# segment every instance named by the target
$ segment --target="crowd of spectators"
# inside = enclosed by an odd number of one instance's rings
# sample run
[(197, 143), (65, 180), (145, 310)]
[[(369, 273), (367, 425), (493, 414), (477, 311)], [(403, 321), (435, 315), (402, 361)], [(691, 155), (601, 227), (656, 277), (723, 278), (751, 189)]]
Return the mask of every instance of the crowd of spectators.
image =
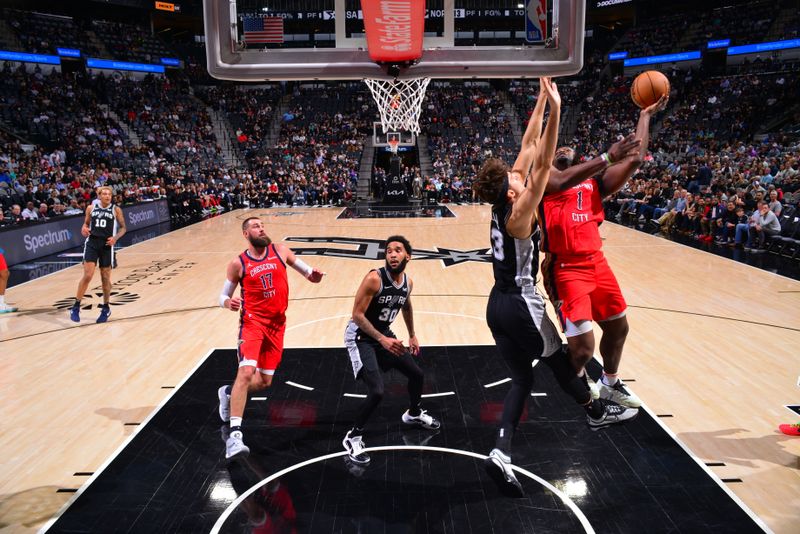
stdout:
[(512, 163), (520, 148), (513, 134), (511, 122), (514, 118), (505, 108), (505, 103), (500, 93), (487, 84), (445, 82), (432, 84), (428, 88), (420, 121), (422, 131), (426, 133), (428, 141), (427, 145), (432, 161), (433, 175), (423, 177), (422, 188), (425, 198), (442, 202), (471, 202), (476, 200), (473, 195), (471, 183), (484, 159), (496, 156)]
[[(731, 46), (755, 43), (771, 40), (788, 39), (796, 37), (799, 18), (794, 0), (766, 0), (753, 2), (735, 2), (712, 9), (699, 11), (693, 16), (689, 16), (685, 13), (675, 14), (670, 6), (665, 13), (651, 13), (642, 17), (637, 25), (629, 29), (615, 46), (613, 51), (627, 51), (630, 57), (639, 57), (704, 49), (709, 41), (725, 39), (730, 41)], [(780, 26), (778, 34), (773, 32), (776, 21)]]
[[(136, 80), (125, 77), (52, 72), (3, 65), (0, 83), (0, 119), (33, 145), (23, 145), (4, 133), (0, 138), (0, 197), (2, 226), (81, 212), (99, 185), (111, 185), (120, 204), (166, 197), (177, 219), (189, 219), (226, 209), (277, 205), (337, 205), (353, 201), (365, 142), (378, 113), (363, 83), (242, 85), (210, 84), (201, 61), (191, 56), (184, 71)], [(626, 188), (606, 202), (609, 217), (666, 234), (681, 232), (703, 239), (758, 248), (794, 209), (799, 196), (797, 143), (777, 131), (756, 141), (753, 136), (793, 109), (800, 90), (799, 63), (764, 57), (715, 76), (697, 69), (667, 71), (673, 90), (669, 108), (655, 120), (648, 159)], [(511, 163), (518, 150), (512, 120), (523, 130), (537, 94), (536, 82), (511, 83), (506, 90), (485, 82), (432, 82), (424, 102), (421, 123), (432, 162), (432, 172), (425, 176), (417, 165), (402, 168), (410, 197), (440, 203), (474, 201), (470, 183), (481, 163), (491, 155)], [(638, 112), (629, 98), (631, 77), (611, 77), (605, 65), (606, 48), (588, 48), (585, 67), (579, 75), (558, 81), (565, 104), (561, 121), (576, 132), (570, 142), (585, 159), (599, 154), (620, 135), (634, 131)], [(737, 21), (730, 11), (718, 10), (697, 20), (663, 17), (638, 25), (620, 42), (635, 55), (663, 53), (688, 26), (703, 40), (726, 34)], [(27, 39), (27, 15), (7, 19), (25, 45), (49, 53), (57, 40), (74, 41), (85, 34), (77, 21), (60, 22), (49, 38)], [(224, 116), (235, 132), (233, 142), (247, 165), (239, 170), (225, 164), (207, 106)], [(771, 24), (772, 17), (760, 2), (736, 39), (753, 40)], [(146, 35), (130, 31), (124, 48), (163, 53)], [(373, 170), (373, 192), (378, 198), (386, 183), (385, 170)], [(761, 200), (776, 219), (762, 213)]]
[[(18, 44), (7, 38), (1, 40), (8, 49), (43, 54), (58, 55), (57, 48), (69, 48), (79, 50), (83, 57), (111, 58), (121, 60), (159, 64), (162, 57), (176, 58), (176, 54), (172, 50), (149, 31), (131, 22), (117, 22), (98, 20), (91, 20), (51, 14), (22, 11), (13, 9), (3, 9), (0, 13), (0, 17), (7, 22)], [(91, 39), (92, 33), (97, 40)]]
[[(314, 84), (295, 85), (289, 92), (285, 111), (278, 117), (274, 117), (274, 110), (284, 91), (282, 86), (263, 88), (214, 88), (203, 91), (204, 98), (224, 112), (236, 129), (237, 140), (250, 168), (259, 182), (263, 184), (250, 193), (260, 207), (280, 202), (290, 205), (338, 205), (354, 200), (362, 152), (376, 112), (375, 106), (365, 87), (357, 82), (321, 86)], [(277, 137), (269, 139), (267, 129), (274, 118), (278, 120)]]
[[(640, 170), (622, 191), (606, 200), (607, 215), (619, 221), (665, 235), (681, 233), (699, 240), (746, 248), (756, 252), (763, 250), (766, 238), (781, 231), (781, 223), (791, 219), (797, 206), (800, 184), (798, 142), (779, 134), (754, 137), (760, 125), (781, 114), (793, 103), (800, 87), (793, 62), (771, 65), (781, 70), (764, 74), (759, 63), (752, 64), (755, 75), (746, 68), (739, 69), (738, 74), (710, 77), (693, 71), (672, 72), (673, 90), (670, 104), (653, 130), (649, 155)], [(608, 92), (601, 93), (583, 118), (575, 143), (585, 158), (599, 154), (615, 137), (634, 130), (637, 113), (628, 96), (629, 80), (615, 79)], [(768, 206), (775, 216), (765, 225), (761, 204)], [(592, 132), (604, 132), (603, 136), (592, 136)]]

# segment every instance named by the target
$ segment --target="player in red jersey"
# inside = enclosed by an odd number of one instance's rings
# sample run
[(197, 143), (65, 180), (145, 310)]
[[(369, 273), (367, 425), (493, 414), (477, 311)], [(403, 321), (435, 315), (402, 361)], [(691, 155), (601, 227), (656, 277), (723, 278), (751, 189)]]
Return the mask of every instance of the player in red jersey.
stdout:
[(624, 344), (629, 328), (626, 316), (626, 303), (616, 279), (601, 250), (602, 244), (598, 228), (604, 219), (602, 198), (618, 191), (642, 164), (648, 146), (650, 118), (667, 105), (667, 96), (651, 106), (641, 110), (635, 134), (615, 143), (607, 153), (578, 165), (575, 151), (567, 146), (557, 149), (540, 211), (543, 232), (541, 249), (547, 253), (542, 267), (548, 293), (556, 308), (566, 336), (573, 365), (582, 376), (586, 376), (584, 367), (593, 356), (595, 348), (592, 320), (597, 321), (603, 332), (599, 347), (605, 368), (599, 386), (593, 385), (593, 395), (633, 408), (641, 407), (641, 401), (627, 390), (617, 375)]
[(16, 312), (17, 308), (9, 305), (5, 303), (5, 292), (10, 274), (3, 254), (4, 250), (0, 247), (0, 314)]
[[(261, 219), (252, 216), (242, 223), (243, 234), (251, 246), (229, 263), (227, 269), (227, 279), (219, 298), (221, 307), (240, 312), (240, 326), (238, 346), (239, 369), (233, 386), (223, 386), (218, 389), (220, 418), (224, 421), (230, 421), (231, 433), (226, 442), (226, 459), (248, 455), (249, 449), (242, 441), (241, 423), (248, 393), (262, 390), (270, 386), (275, 372), (281, 360), (288, 302), (288, 281), (286, 266), (292, 267), (313, 283), (320, 283), (323, 273), (306, 265), (286, 245), (273, 243), (266, 234)], [(233, 297), (237, 285), (241, 285), (241, 297)]]

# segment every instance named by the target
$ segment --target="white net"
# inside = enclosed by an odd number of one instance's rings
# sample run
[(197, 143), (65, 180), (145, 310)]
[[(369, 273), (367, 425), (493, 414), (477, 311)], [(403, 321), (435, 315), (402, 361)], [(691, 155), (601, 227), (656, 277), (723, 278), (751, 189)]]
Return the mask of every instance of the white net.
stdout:
[(430, 78), (420, 78), (404, 80), (400, 79), (390, 80), (365, 79), (365, 82), (370, 89), (379, 110), (383, 132), (385, 133), (391, 130), (407, 130), (416, 134), (420, 133), (419, 121), (421, 106)]

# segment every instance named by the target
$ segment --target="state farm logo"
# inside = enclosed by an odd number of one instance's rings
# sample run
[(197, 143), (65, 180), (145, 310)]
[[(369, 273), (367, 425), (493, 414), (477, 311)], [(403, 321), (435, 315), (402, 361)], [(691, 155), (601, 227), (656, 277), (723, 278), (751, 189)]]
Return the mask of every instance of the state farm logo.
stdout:
[[(85, 294), (81, 302), (81, 310), (90, 310), (98, 308), (103, 302), (103, 291), (90, 291)], [(140, 299), (140, 295), (129, 292), (117, 292), (111, 291), (109, 303), (112, 306), (118, 306), (134, 302)], [(53, 306), (57, 309), (69, 309), (75, 302), (74, 296), (57, 301)]]

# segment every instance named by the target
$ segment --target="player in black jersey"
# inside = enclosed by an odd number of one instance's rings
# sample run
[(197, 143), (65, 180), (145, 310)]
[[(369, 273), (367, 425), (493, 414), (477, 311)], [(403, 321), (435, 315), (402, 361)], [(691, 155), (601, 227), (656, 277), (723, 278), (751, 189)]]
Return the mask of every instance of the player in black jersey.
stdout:
[[(350, 460), (358, 464), (367, 464), (371, 459), (363, 450), (365, 446), (362, 440), (363, 428), (369, 417), (381, 401), (384, 393), (383, 372), (393, 368), (408, 377), (409, 409), (400, 417), (403, 423), (434, 430), (440, 427), (440, 422), (419, 407), (423, 386), (424, 374), (413, 358), (419, 354), (419, 343), (415, 335), (413, 313), (410, 296), (413, 288), (412, 280), (405, 274), (405, 267), (411, 257), (412, 249), (407, 239), (402, 236), (395, 235), (387, 238), (385, 254), (386, 263), (384, 267), (371, 270), (363, 280), (356, 294), (352, 317), (346, 328), (345, 341), (356, 379), (363, 380), (369, 390), (367, 398), (360, 408), (352, 428), (346, 434), (343, 444), (349, 455)], [(401, 311), (410, 336), (407, 349), (391, 330), (390, 325)]]
[(103, 290), (103, 303), (100, 308), (100, 314), (96, 322), (101, 323), (106, 322), (111, 312), (109, 304), (111, 288), (111, 271), (114, 260), (114, 244), (127, 232), (122, 211), (120, 207), (112, 203), (113, 192), (110, 187), (100, 187), (97, 192), (101, 203), (89, 206), (86, 211), (84, 224), (81, 229), (81, 234), (86, 238), (83, 255), (83, 276), (78, 285), (75, 302), (70, 309), (70, 317), (72, 321), (79, 322), (81, 301), (99, 263)]
[[(511, 441), (534, 382), (532, 361), (541, 357), (552, 370), (561, 387), (586, 409), (589, 425), (597, 428), (632, 417), (636, 412), (606, 401), (593, 400), (587, 382), (576, 374), (555, 327), (547, 315), (544, 301), (535, 284), (539, 268), (539, 228), (535, 213), (544, 193), (557, 141), (561, 100), (555, 84), (548, 78), (540, 78), (541, 91), (523, 138), (521, 150), (512, 168), (495, 158), (486, 161), (481, 168), (473, 187), (482, 200), (492, 203), (490, 238), (493, 252), (494, 285), (491, 291), (487, 308), (487, 321), (499, 351), (511, 371), (512, 385), (504, 401), (504, 409), (495, 447), (490, 453), (486, 464), (490, 474), (516, 495), (524, 492), (511, 467)], [(545, 101), (550, 105), (550, 117), (542, 136)]]

